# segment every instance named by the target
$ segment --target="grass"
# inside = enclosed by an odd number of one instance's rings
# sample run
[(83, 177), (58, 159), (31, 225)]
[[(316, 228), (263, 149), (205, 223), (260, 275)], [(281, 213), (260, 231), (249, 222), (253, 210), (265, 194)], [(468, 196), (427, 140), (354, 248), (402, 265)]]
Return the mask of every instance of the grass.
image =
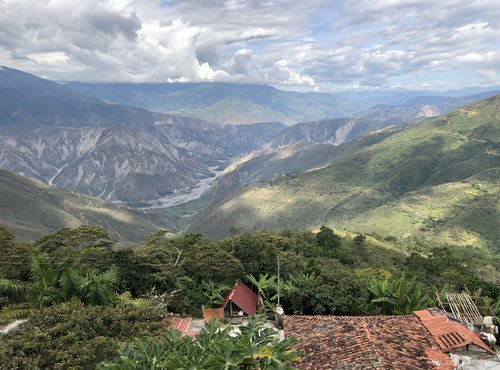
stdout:
[(107, 229), (111, 237), (124, 245), (133, 245), (142, 241), (153, 230), (170, 226), (171, 221), (167, 217), (158, 215), (150, 215), (142, 211), (114, 205), (108, 202), (65, 189), (47, 186), (41, 182), (20, 176), (4, 170), (0, 170), (0, 223), (8, 228), (18, 237), (23, 240), (32, 241), (59, 228), (68, 227), (77, 227), (81, 225), (97, 225)]

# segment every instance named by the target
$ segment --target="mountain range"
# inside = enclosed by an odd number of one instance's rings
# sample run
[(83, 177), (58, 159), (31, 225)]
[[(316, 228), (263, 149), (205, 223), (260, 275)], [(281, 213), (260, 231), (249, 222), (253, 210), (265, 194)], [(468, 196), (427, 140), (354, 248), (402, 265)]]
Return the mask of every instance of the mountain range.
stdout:
[[(419, 98), (416, 106), (398, 107), (375, 107), (352, 118), (341, 118), (296, 124), (285, 130), (284, 123), (273, 122), (226, 126), (199, 119), (150, 112), (141, 108), (109, 103), (81, 93), (73, 88), (91, 87), (94, 92), (111, 91), (113, 96), (129, 96), (131, 91), (144, 93), (143, 99), (153, 105), (156, 101), (152, 96), (165, 102), (164, 93), (175, 94), (175, 103), (185, 107), (195, 105), (200, 109), (227, 96), (252, 99), (252, 104), (279, 106), (292, 106), (306, 116), (314, 117), (316, 104), (332, 107), (332, 96), (327, 94), (304, 94), (281, 91), (267, 86), (219, 84), (137, 84), (94, 85), (74, 84), (57, 84), (17, 70), (2, 68), (0, 75), (0, 167), (52, 184), (104, 199), (143, 206), (161, 204), (158, 199), (185, 193), (199, 186), (201, 180), (215, 176), (214, 169), (225, 166), (240, 156), (260, 149), (264, 144), (274, 146), (304, 141), (338, 144), (379, 128), (408, 121), (414, 122), (475, 97), (432, 97), (437, 105), (432, 108), (423, 104), (424, 98)], [(368, 101), (389, 99), (390, 95), (362, 96)], [(245, 110), (239, 112), (250, 121), (254, 116)], [(354, 104), (355, 99), (345, 99), (346, 104)], [(126, 98), (125, 103), (133, 103), (137, 101)], [(404, 99), (414, 95), (405, 92)], [(322, 114), (335, 114), (325, 110)]]
[(222, 124), (245, 124), (266, 121), (275, 121), (291, 124), (301, 121), (328, 117), (341, 116), (354, 113), (368, 106), (351, 100), (333, 100), (329, 94), (310, 94), (282, 91), (266, 85), (248, 85), (224, 83), (180, 83), (158, 84), (89, 84), (74, 82), (65, 84), (84, 93), (110, 102), (145, 108), (157, 112), (168, 112), (172, 114), (200, 118)]
[[(319, 157), (319, 168), (301, 167), (302, 173), (293, 173), (239, 189), (217, 200), (198, 215), (189, 230), (221, 238), (228, 235), (230, 226), (244, 231), (285, 229), (290, 228), (306, 229), (323, 225), (363, 232), (368, 232), (416, 243), (456, 244), (498, 248), (500, 237), (498, 228), (500, 211), (499, 195), (500, 161), (500, 94), (453, 112), (405, 129), (398, 128), (382, 130), (367, 137), (346, 143)], [(277, 159), (297, 155), (298, 149), (283, 147), (271, 155), (267, 154), (251, 159), (260, 163), (251, 166), (249, 161), (236, 166), (224, 176), (244, 171), (247, 177), (260, 176), (263, 168), (269, 169)], [(317, 144), (306, 148), (310, 156), (320, 149)], [(302, 154), (302, 163), (308, 163), (307, 155)]]
[[(46, 185), (2, 170), (4, 192), (0, 216), (19, 233), (31, 238), (61, 226), (94, 223), (115, 228), (116, 238), (127, 242), (136, 242), (152, 229), (161, 227), (200, 232), (215, 238), (227, 236), (231, 226), (243, 230), (309, 228), (324, 225), (377, 234), (415, 243), (468, 244), (495, 248), (499, 238), (496, 228), (498, 221), (498, 90), (481, 88), (444, 92), (384, 91), (325, 94), (288, 92), (262, 85), (209, 84), (107, 84), (55, 83), (14, 69), (0, 68), (0, 168), (42, 181)], [(30, 214), (22, 211), (11, 198), (33, 206)], [(435, 118), (431, 118), (483, 98), (490, 98)], [(215, 106), (222, 108), (216, 115), (206, 115)], [(133, 222), (141, 226), (134, 232), (127, 230)], [(105, 201), (143, 208), (135, 210)], [(95, 211), (90, 205), (97, 203), (103, 211)], [(54, 212), (54, 218), (44, 217), (47, 213)], [(29, 198), (40, 194), (40, 201)], [(30, 189), (20, 193), (15, 189)]]
[(301, 122), (351, 116), (377, 105), (376, 112), (392, 111), (392, 118), (404, 117), (400, 122), (408, 122), (408, 118), (415, 122), (431, 115), (435, 116), (448, 112), (462, 105), (487, 96), (492, 91), (500, 91), (500, 87), (474, 88), (441, 92), (435, 91), (359, 91), (331, 93), (301, 93), (293, 91), (285, 91), (264, 85), (217, 83), (112, 83), (105, 84), (74, 82), (66, 82), (65, 85), (108, 102), (144, 108), (153, 111), (198, 118), (221, 124), (245, 124), (259, 122), (281, 122), (289, 125)]
[(210, 166), (219, 166), (234, 156), (253, 149), (259, 146), (283, 127), (281, 123), (266, 123), (250, 125), (221, 127), (202, 120), (152, 113), (142, 109), (106, 103), (97, 99), (85, 96), (66, 87), (19, 71), (4, 68), (0, 73), (0, 90), (3, 99), (0, 103), (0, 167), (52, 184), (106, 199), (134, 203), (146, 202), (162, 195), (191, 190), (201, 178), (211, 176)]

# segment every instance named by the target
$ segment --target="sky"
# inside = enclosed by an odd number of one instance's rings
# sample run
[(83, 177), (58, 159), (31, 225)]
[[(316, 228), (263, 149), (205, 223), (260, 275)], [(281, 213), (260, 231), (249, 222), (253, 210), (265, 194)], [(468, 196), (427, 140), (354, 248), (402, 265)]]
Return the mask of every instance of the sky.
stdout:
[(77, 80), (88, 82), (226, 82), (267, 84), (287, 90), (332, 92), (345, 90), (406, 89), (449, 89), (470, 86), (500, 85), (500, 0), (262, 0), (163, 0), (0, 0), (0, 65), (23, 70), (51, 80)]

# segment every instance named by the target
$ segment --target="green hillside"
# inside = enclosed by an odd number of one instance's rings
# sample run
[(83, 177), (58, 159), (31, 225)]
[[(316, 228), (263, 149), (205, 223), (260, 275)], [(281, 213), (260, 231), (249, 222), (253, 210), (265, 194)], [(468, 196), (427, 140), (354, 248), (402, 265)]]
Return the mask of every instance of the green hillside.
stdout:
[(281, 122), (289, 124), (295, 123), (295, 121), (284, 113), (273, 109), (273, 107), (267, 107), (248, 100), (230, 97), (222, 99), (211, 105), (199, 107), (192, 106), (182, 107), (170, 113), (190, 117), (200, 117), (211, 122), (219, 122), (225, 124), (247, 124), (257, 122)]
[(339, 157), (329, 166), (297, 176), (245, 188), (211, 205), (194, 222), (190, 229), (217, 237), (226, 236), (231, 225), (246, 230), (296, 228), (310, 228), (323, 225), (377, 234), (422, 243), (487, 246), (500, 249), (499, 213), (500, 135), (500, 94), (393, 135), (377, 143), (367, 145)]
[(20, 176), (4, 170), (0, 170), (0, 224), (10, 229), (15, 235), (24, 240), (31, 241), (57, 229), (65, 227), (77, 227), (81, 225), (98, 225), (106, 229), (111, 237), (123, 244), (132, 244), (140, 242), (153, 230), (166, 227), (168, 219), (158, 216), (152, 216), (140, 211), (114, 205), (108, 202), (69, 190), (48, 186), (39, 181)]

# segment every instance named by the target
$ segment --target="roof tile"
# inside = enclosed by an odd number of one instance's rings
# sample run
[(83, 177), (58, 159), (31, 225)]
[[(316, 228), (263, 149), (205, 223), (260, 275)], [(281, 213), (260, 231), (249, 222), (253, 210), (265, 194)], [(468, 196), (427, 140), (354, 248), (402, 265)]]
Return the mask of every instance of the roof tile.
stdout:
[(453, 362), (447, 355), (441, 352), (430, 334), (415, 316), (366, 316), (356, 317), (334, 316), (284, 316), (285, 336), (294, 336), (299, 340), (295, 348), (307, 354), (302, 361), (294, 365), (302, 369), (375, 370), (424, 370), (428, 369), (439, 370), (449, 370), (454, 368)]
[(192, 319), (191, 317), (182, 318), (177, 316), (175, 317), (174, 317), (171, 323), (171, 327), (180, 331), (181, 333), (186, 334), (191, 323)]
[(461, 323), (451, 320), (444, 311), (436, 309), (427, 309), (414, 312), (416, 315), (434, 338), (442, 350), (447, 352), (453, 349), (460, 348), (468, 345), (473, 344), (483, 349), (489, 353), (494, 354), (494, 353), (480, 338)]

